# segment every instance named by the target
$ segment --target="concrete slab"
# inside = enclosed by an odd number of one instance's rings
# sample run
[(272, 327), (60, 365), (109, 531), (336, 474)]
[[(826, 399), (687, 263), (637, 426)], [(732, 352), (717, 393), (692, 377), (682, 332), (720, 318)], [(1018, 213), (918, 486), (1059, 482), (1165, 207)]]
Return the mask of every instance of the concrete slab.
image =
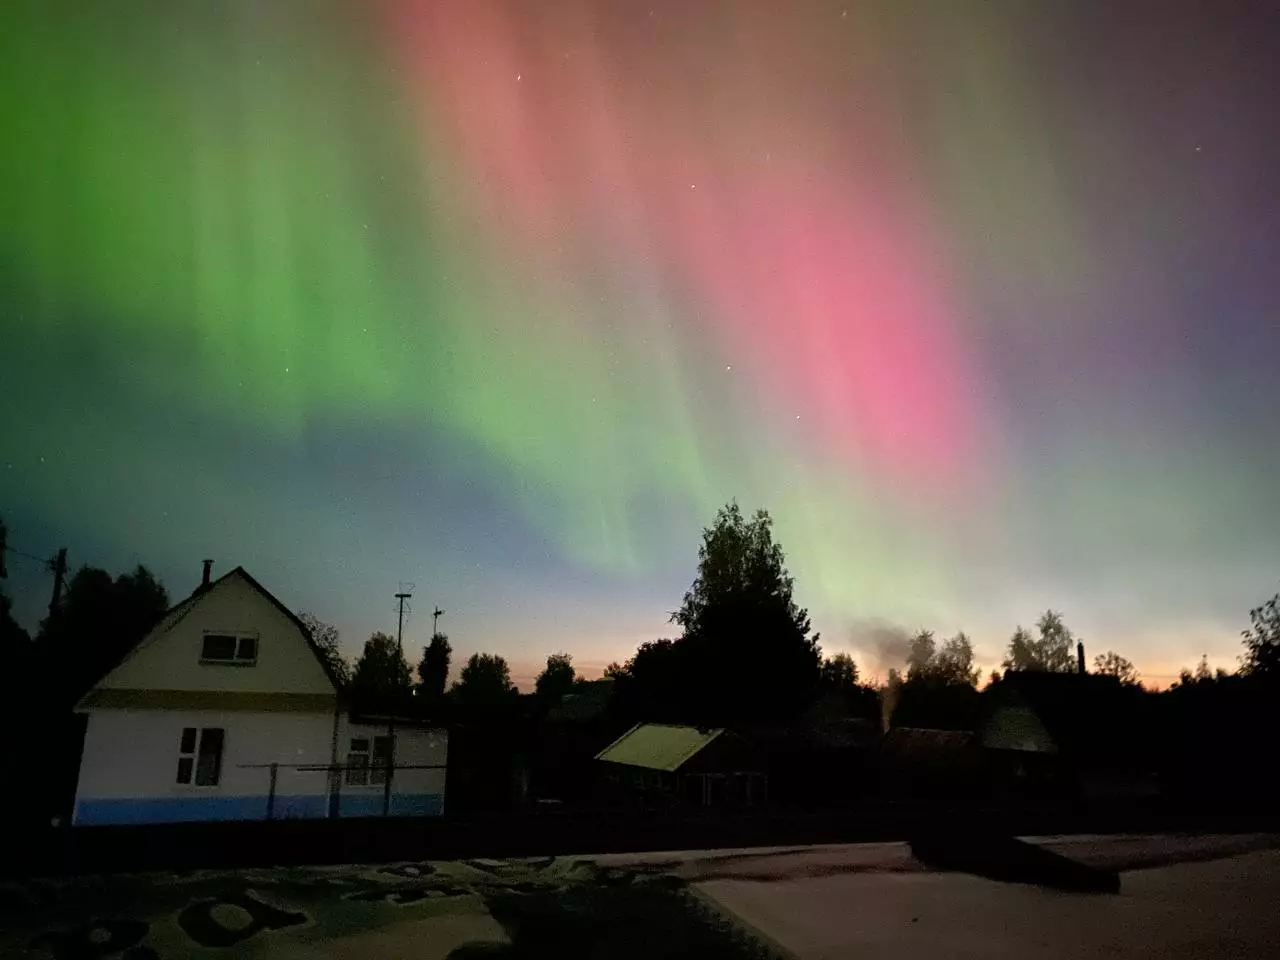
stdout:
[(1015, 958), (1120, 957), (1211, 958), (1280, 956), (1280, 913), (1273, 908), (1280, 894), (1280, 851), (1264, 851), (1208, 862), (1188, 863), (1125, 873), (1120, 895), (1062, 893), (1018, 884), (1004, 884), (963, 874), (912, 872), (851, 872), (765, 882), (724, 878), (697, 883), (698, 890), (795, 956), (804, 960), (835, 958)]

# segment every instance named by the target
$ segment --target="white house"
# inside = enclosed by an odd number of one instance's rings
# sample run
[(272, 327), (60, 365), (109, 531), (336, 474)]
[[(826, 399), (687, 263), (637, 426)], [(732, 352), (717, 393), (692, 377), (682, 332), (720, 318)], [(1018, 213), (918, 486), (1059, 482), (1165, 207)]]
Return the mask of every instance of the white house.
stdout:
[[(78, 703), (76, 710), (88, 715), (74, 810), (76, 824), (123, 824), (184, 821), (378, 815), (438, 815), (443, 811), (447, 732), (421, 724), (381, 718), (376, 723), (347, 715), (334, 677), (301, 621), (240, 567), (209, 583), (207, 566), (202, 586), (166, 614), (159, 624)], [(386, 784), (388, 759), (393, 766), (390, 791)]]

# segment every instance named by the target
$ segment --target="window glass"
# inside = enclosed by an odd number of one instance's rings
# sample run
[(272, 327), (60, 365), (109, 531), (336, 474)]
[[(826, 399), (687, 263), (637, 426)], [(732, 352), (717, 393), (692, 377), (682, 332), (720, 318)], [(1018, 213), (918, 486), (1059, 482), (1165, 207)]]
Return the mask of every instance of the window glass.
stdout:
[[(346, 774), (346, 785), (361, 786), (368, 784), (369, 766), (368, 741), (364, 739), (352, 739), (352, 751), (348, 754)], [(362, 745), (364, 749), (357, 749), (357, 744)]]
[(203, 639), (201, 658), (205, 660), (234, 660), (236, 651), (237, 643), (235, 636), (216, 634), (206, 634)]
[(385, 784), (387, 776), (387, 765), (392, 762), (392, 737), (384, 735), (373, 738), (373, 752), (369, 783), (374, 784)]
[(193, 765), (194, 761), (192, 757), (187, 756), (179, 758), (177, 773), (176, 782), (180, 784), (190, 784), (192, 779)]
[(257, 637), (251, 636), (244, 636), (239, 638), (236, 656), (236, 660), (251, 661), (256, 660), (257, 656)]
[(180, 753), (185, 754), (191, 754), (195, 753), (197, 733), (196, 728), (183, 728), (181, 736), (180, 747)]
[(210, 786), (219, 784), (224, 738), (224, 730), (220, 728), (204, 728), (201, 734), (196, 766), (195, 780), (196, 786)]

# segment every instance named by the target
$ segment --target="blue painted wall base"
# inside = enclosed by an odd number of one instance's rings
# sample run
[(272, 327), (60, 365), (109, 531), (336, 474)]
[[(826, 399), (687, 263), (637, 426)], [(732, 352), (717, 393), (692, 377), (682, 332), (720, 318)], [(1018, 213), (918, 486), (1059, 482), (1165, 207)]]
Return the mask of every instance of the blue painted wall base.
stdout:
[[(77, 802), (75, 821), (77, 825), (112, 825), (267, 819), (268, 799), (266, 795), (240, 796), (194, 795), (145, 798), (88, 799)], [(328, 815), (329, 797), (322, 795), (277, 795), (274, 800), (273, 819), (321, 819)], [(439, 816), (443, 810), (443, 796), (438, 794), (392, 794), (390, 816)], [(344, 817), (382, 816), (384, 797), (380, 794), (350, 794), (340, 797), (339, 814)]]

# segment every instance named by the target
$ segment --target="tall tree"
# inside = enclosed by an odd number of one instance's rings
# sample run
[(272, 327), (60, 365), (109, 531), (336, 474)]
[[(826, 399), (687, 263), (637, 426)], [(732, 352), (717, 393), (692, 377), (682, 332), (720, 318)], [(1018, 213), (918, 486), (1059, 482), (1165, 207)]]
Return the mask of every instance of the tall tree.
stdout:
[(546, 700), (557, 700), (572, 689), (575, 677), (571, 654), (563, 653), (555, 653), (547, 658), (545, 670), (535, 679), (535, 691), (539, 698)]
[(425, 695), (437, 700), (443, 697), (446, 688), (451, 662), (452, 650), (447, 635), (436, 631), (424, 649), (422, 657), (418, 665), (418, 675)]
[(959, 632), (953, 637), (944, 642), (936, 657), (934, 672), (936, 676), (943, 684), (976, 686), (980, 672), (973, 662), (974, 655), (971, 641), (964, 632)]
[(821, 677), (822, 685), (827, 691), (845, 693), (858, 685), (859, 673), (856, 663), (850, 654), (841, 652), (834, 655), (823, 662), (821, 670)]
[(1003, 670), (1025, 670), (1036, 669), (1037, 658), (1035, 640), (1029, 631), (1019, 624), (1010, 639), (1006, 657), (1002, 664)]
[(821, 658), (817, 635), (812, 636), (809, 615), (793, 601), (793, 580), (786, 569), (783, 551), (773, 538), (771, 517), (763, 509), (746, 519), (736, 502), (721, 508), (711, 526), (704, 529), (697, 576), (672, 620), (684, 629), (675, 649), (687, 682), (682, 708), (692, 720), (717, 724), (747, 724), (798, 716), (817, 694)]
[(907, 660), (907, 681), (918, 681), (931, 679), (936, 651), (936, 644), (933, 631), (929, 630), (922, 630), (910, 639)]
[(40, 624), (37, 655), (45, 665), (45, 674), (53, 690), (63, 696), (79, 697), (129, 652), (163, 616), (169, 605), (168, 594), (163, 586), (146, 567), (139, 565), (131, 572), (114, 578), (104, 570), (83, 566), (72, 576), (55, 611)]
[(1246, 651), (1241, 657), (1241, 674), (1280, 677), (1280, 593), (1271, 599), (1250, 611), (1251, 627), (1241, 632)]
[(1101, 675), (1115, 677), (1125, 684), (1137, 684), (1138, 678), (1136, 669), (1131, 661), (1113, 651), (1109, 651), (1094, 657), (1094, 673)]
[(603, 674), (603, 678), (616, 680), (626, 674), (626, 667), (616, 661), (612, 661), (604, 669)]
[[(4, 588), (0, 585), (0, 658), (15, 675), (25, 672), (15, 666), (15, 660), (21, 659), (25, 662), (25, 658), (30, 652), (30, 638), (27, 632), (12, 616), (12, 602)], [(7, 546), (7, 528), (0, 518), (0, 582), (7, 578), (6, 556)]]
[(375, 632), (365, 643), (361, 655), (356, 662), (352, 676), (351, 687), (360, 694), (377, 696), (398, 696), (411, 689), (411, 677), (410, 668), (398, 646), (396, 639), (385, 633)]
[(1033, 637), (1019, 625), (1010, 641), (1007, 654), (1002, 666), (1007, 670), (1055, 672), (1072, 672), (1077, 668), (1074, 649), (1075, 637), (1063, 621), (1060, 613), (1049, 609), (1037, 621), (1038, 637)]
[(469, 658), (451, 692), (461, 707), (474, 712), (499, 709), (509, 704), (516, 692), (511, 682), (509, 667), (505, 659), (498, 655), (476, 653)]
[(321, 620), (313, 614), (305, 611), (298, 614), (298, 618), (308, 630), (317, 650), (320, 652), (331, 671), (343, 686), (351, 682), (351, 666), (340, 650), (340, 635), (336, 627)]
[(916, 684), (976, 686), (979, 670), (974, 666), (972, 645), (967, 635), (962, 632), (947, 640), (939, 647), (936, 642), (933, 631), (922, 630), (910, 640), (907, 661), (907, 682)]

